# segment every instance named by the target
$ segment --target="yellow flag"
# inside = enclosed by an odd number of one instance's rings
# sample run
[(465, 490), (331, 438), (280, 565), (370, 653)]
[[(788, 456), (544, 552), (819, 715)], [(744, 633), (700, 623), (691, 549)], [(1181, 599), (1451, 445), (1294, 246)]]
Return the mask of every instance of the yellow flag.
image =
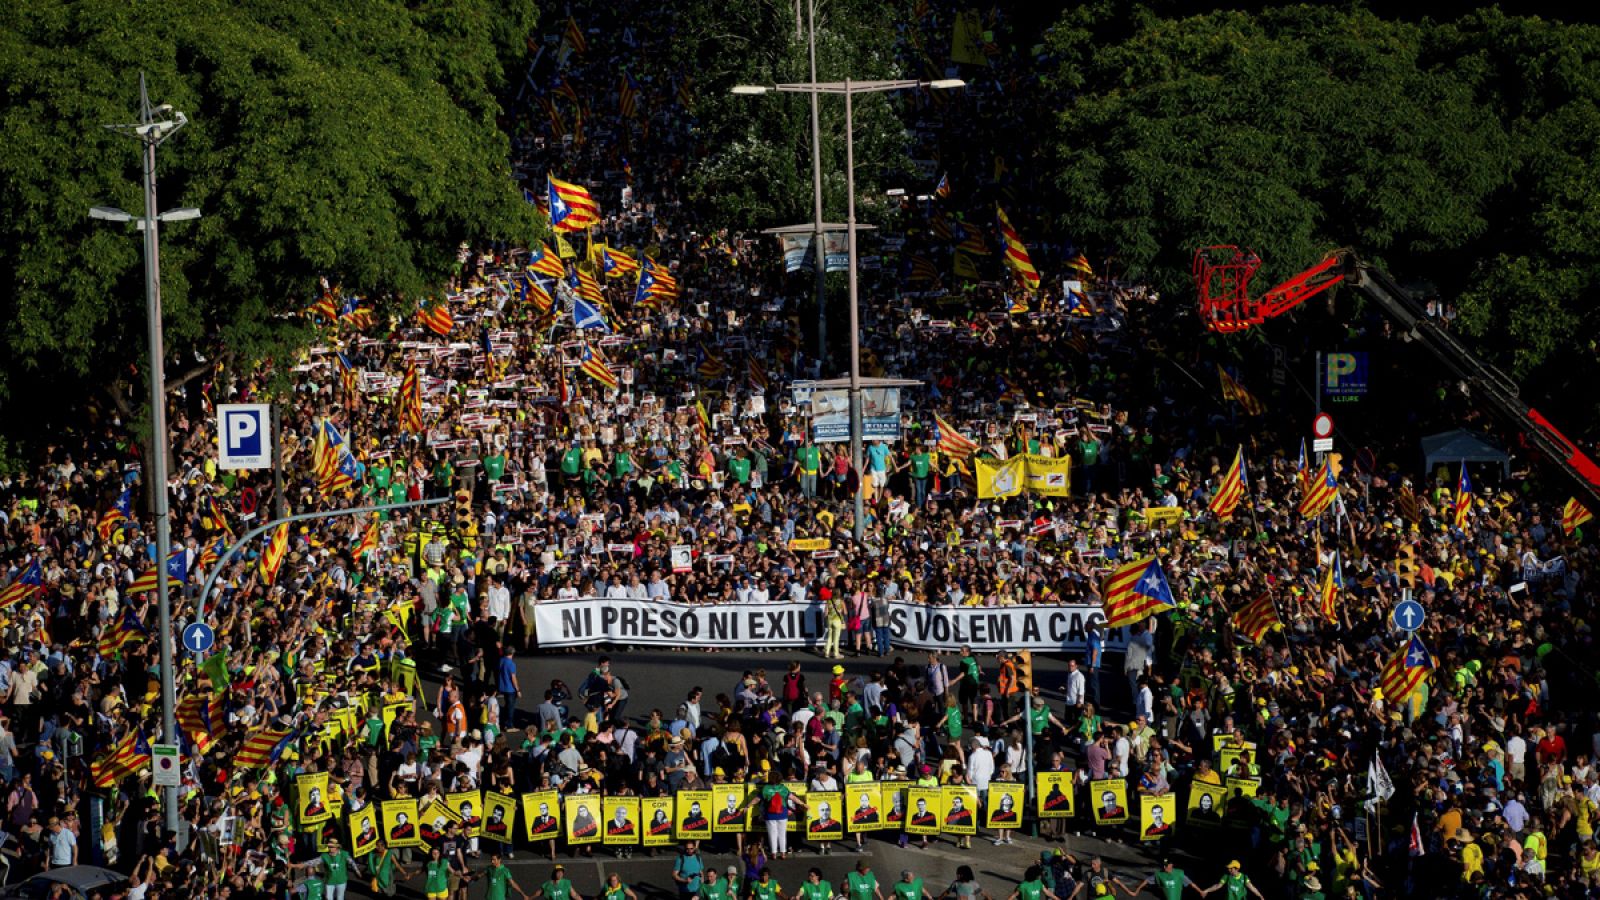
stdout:
[(558, 256), (563, 259), (576, 259), (578, 254), (564, 235), (557, 233), (555, 236)]
[(975, 458), (976, 478), (979, 499), (986, 499), (1010, 497), (1022, 493), (1025, 471), (1025, 462), (1021, 456), (1004, 461), (994, 461), (983, 458)]
[(1026, 472), (1025, 486), (1030, 493), (1046, 496), (1068, 496), (1070, 492), (1070, 457), (1050, 457), (1034, 454), (1025, 454), (1023, 458), (1025, 462)]

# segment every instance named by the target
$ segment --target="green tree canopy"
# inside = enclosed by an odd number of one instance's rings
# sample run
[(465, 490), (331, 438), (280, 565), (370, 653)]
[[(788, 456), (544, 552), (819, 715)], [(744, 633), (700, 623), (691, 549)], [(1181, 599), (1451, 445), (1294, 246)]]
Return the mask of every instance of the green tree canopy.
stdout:
[(411, 304), (452, 274), (460, 241), (527, 240), (539, 227), (511, 179), (507, 140), (496, 126), (497, 90), (537, 20), (532, 0), (428, 0), (407, 4), (389, 0), (178, 0), (133, 4), (115, 0), (17, 0), (0, 11), (0, 80), (5, 86), (5, 144), (0, 153), (0, 264), (11, 288), (0, 304), (4, 343), (13, 363), (0, 372), (0, 392), (17, 402), (28, 387), (52, 381), (60, 392), (75, 380), (123, 395), (145, 347), (141, 245), (135, 232), (86, 219), (91, 204), (143, 212), (138, 145), (101, 125), (136, 121), (139, 72), (147, 74), (152, 100), (185, 112), (190, 121), (157, 154), (160, 207), (197, 206), (204, 218), (165, 229), (162, 253), (166, 338), (171, 362), (227, 351), (247, 361), (294, 351), (308, 337), (299, 318), (324, 275), (350, 292)]
[(1219, 11), (1184, 17), (1170, 4), (1104, 0), (1068, 11), (1051, 31), (1052, 88), (1059, 112), (1055, 151), (1062, 225), (1073, 238), (1114, 251), (1133, 273), (1189, 298), (1188, 257), (1198, 245), (1225, 243), (1253, 246), (1266, 259), (1257, 292), (1343, 246), (1383, 261), (1400, 279), (1430, 281), (1461, 304), (1465, 328), (1518, 375), (1530, 375), (1589, 346), (1600, 306), (1588, 299), (1600, 285), (1600, 181), (1593, 161), (1600, 157), (1600, 28), (1508, 16), (1493, 8), (1470, 12), (1453, 22), (1391, 20), (1359, 7), (1292, 6), (1255, 12)]

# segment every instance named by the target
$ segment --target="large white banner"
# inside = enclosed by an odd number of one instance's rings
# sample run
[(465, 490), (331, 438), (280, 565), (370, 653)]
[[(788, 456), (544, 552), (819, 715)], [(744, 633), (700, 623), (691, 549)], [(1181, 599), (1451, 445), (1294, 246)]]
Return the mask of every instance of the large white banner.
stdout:
[[(784, 648), (814, 647), (822, 644), (827, 629), (821, 606), (780, 602), (706, 605), (659, 601), (586, 598), (537, 604), (535, 616), (537, 642), (541, 647), (556, 648), (608, 643), (653, 646)], [(932, 607), (908, 603), (891, 603), (890, 632), (894, 647), (953, 651), (966, 644), (979, 653), (1023, 649), (1045, 652), (1084, 652), (1087, 647), (1087, 627), (1104, 619), (1099, 606)], [(1106, 634), (1106, 650), (1121, 649), (1125, 641), (1119, 628)]]

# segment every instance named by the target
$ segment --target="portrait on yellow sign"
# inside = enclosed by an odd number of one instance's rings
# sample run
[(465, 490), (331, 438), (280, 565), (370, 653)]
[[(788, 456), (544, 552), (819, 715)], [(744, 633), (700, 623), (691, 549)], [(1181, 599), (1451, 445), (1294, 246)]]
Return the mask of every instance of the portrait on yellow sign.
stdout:
[(328, 798), (329, 786), (329, 774), (325, 772), (300, 774), (296, 779), (296, 794), (298, 802), (298, 821), (302, 827), (320, 824), (332, 818), (333, 814)]
[(483, 794), (483, 810), (482, 837), (508, 844), (514, 842), (514, 829), (516, 810), (516, 799), (508, 795), (490, 791)]

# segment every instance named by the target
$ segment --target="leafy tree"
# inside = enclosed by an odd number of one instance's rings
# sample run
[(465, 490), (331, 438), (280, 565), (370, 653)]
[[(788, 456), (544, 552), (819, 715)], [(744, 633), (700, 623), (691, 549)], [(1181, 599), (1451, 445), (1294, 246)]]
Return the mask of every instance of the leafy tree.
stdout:
[(1355, 246), (1372, 255), (1421, 255), (1467, 243), (1489, 232), (1487, 202), (1508, 181), (1513, 149), (1503, 127), (1485, 114), (1477, 96), (1485, 76), (1468, 61), (1427, 57), (1426, 26), (1382, 20), (1369, 11), (1294, 7), (1253, 15), (1224, 11), (1183, 19), (1135, 18), (1127, 38), (1109, 46), (1097, 45), (1091, 14), (1070, 16), (1051, 34), (1052, 49), (1063, 60), (1053, 82), (1062, 95), (1056, 183), (1067, 199), (1063, 223), (1070, 234), (1113, 247), (1133, 273), (1181, 290), (1187, 280), (1187, 256), (1196, 246), (1225, 242), (1253, 246), (1268, 260), (1262, 279), (1294, 273), (1336, 246)]
[(198, 206), (204, 218), (166, 228), (161, 251), (169, 377), (200, 371), (194, 360), (224, 353), (243, 363), (295, 353), (309, 336), (301, 316), (322, 277), (400, 308), (435, 288), (455, 270), (457, 243), (487, 239), (528, 240), (539, 227), (511, 180), (507, 141), (496, 127), (497, 91), (537, 20), (532, 0), (429, 0), (407, 4), (389, 0), (172, 0), (152, 4), (97, 0), (16, 0), (0, 10), (0, 82), (5, 83), (5, 144), (0, 157), (0, 267), (12, 289), (0, 303), (4, 345), (13, 363), (0, 373), (0, 392), (15, 406), (48, 382), (54, 392), (98, 387), (127, 412), (141, 391), (137, 365), (145, 350), (141, 245), (135, 233), (86, 220), (88, 206), (105, 203), (142, 213), (139, 154), (133, 142), (100, 126), (136, 119), (138, 72), (147, 74), (153, 101), (170, 103), (191, 120), (157, 154), (160, 206)]
[[(807, 82), (810, 78), (807, 42), (792, 3), (769, 0), (689, 0), (679, 17), (682, 22), (708, 22), (708, 27), (679, 29), (674, 38), (678, 65), (695, 73), (697, 141), (708, 151), (688, 172), (691, 191), (719, 222), (739, 229), (811, 221), (813, 212), (812, 150), (809, 97), (803, 94), (737, 96), (727, 93), (733, 85)], [(896, 71), (892, 50), (897, 40), (892, 5), (866, 0), (838, 0), (820, 5), (816, 16), (818, 78), (822, 81), (865, 80), (908, 77)], [(906, 131), (897, 110), (912, 102), (908, 97), (856, 96), (854, 118), (858, 217), (870, 221), (881, 209), (869, 201), (884, 174), (908, 169)], [(841, 96), (823, 96), (819, 107), (825, 218), (843, 222), (846, 202), (844, 104)]]

